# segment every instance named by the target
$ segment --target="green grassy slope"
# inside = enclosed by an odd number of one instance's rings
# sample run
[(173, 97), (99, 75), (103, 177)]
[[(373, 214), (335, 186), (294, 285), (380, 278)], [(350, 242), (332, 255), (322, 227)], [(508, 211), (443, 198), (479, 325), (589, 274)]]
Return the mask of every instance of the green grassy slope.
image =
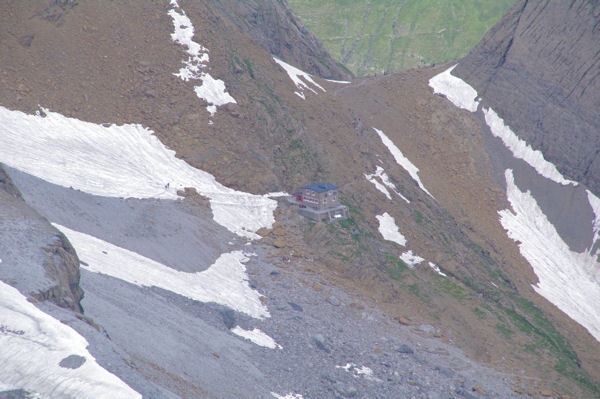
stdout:
[(308, 29), (321, 39), (329, 52), (357, 75), (364, 75), (403, 70), (422, 65), (437, 63), (464, 56), (500, 18), (509, 7), (514, 4), (516, 0), (288, 0), (289, 5), (300, 18)]

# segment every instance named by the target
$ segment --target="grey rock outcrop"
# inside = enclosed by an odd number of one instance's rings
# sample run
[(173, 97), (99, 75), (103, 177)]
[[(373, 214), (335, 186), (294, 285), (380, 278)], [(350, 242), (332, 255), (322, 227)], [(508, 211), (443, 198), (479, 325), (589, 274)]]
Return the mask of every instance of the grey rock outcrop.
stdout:
[(600, 127), (600, 2), (583, 0), (563, 1), (520, 0), (508, 11), (497, 25), (491, 29), (477, 46), (459, 64), (454, 73), (474, 86), (486, 105), (491, 106), (519, 136), (544, 153), (545, 158), (556, 164), (559, 170), (567, 177), (587, 184), (596, 194), (600, 194), (600, 139), (598, 134)]
[(285, 0), (210, 0), (214, 5), (242, 31), (268, 49), (271, 54), (309, 73), (316, 74), (324, 78), (337, 79), (348, 79), (352, 77), (352, 73), (343, 66), (334, 60), (324, 48), (320, 40), (307, 30), (289, 7)]
[(25, 203), (19, 191), (0, 165), (0, 238), (0, 251), (3, 255), (0, 265), (0, 279), (16, 287), (25, 295), (29, 295), (31, 299), (39, 301), (49, 300), (59, 306), (82, 312), (80, 302), (84, 294), (79, 285), (80, 274), (78, 257), (68, 240), (44, 218)]

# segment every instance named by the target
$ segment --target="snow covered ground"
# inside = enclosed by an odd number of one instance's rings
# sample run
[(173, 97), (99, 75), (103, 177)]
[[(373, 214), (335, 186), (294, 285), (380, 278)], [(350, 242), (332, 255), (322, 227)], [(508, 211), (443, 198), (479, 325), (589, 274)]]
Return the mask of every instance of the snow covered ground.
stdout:
[[(376, 189), (384, 194), (387, 198), (391, 200), (392, 198), (389, 192), (386, 187), (390, 189), (402, 198), (407, 204), (411, 202), (399, 192), (394, 184), (390, 181), (389, 177), (381, 166), (377, 166), (375, 173), (371, 174), (364, 174), (366, 179), (370, 182), (375, 185)], [(377, 177), (381, 182), (381, 183), (376, 179)]]
[(222, 254), (213, 265), (206, 270), (196, 273), (189, 273), (178, 271), (136, 253), (83, 233), (55, 224), (55, 227), (65, 234), (76, 250), (82, 262), (81, 267), (89, 271), (111, 276), (139, 286), (148, 287), (158, 287), (201, 302), (214, 302), (256, 318), (264, 318), (270, 316), (267, 309), (260, 300), (260, 293), (250, 288), (244, 264), (249, 258), (241, 251), (234, 251)]
[(394, 158), (397, 163), (406, 170), (409, 174), (417, 183), (422, 190), (430, 196), (435, 199), (433, 196), (425, 187), (418, 175), (419, 170), (401, 151), (387, 136), (384, 132), (376, 128), (373, 128), (379, 136), (383, 143), (388, 149)]
[[(277, 64), (283, 68), (299, 91), (293, 92), (297, 95), (303, 99), (305, 99), (304, 89), (307, 89), (316, 94), (318, 93), (307, 83), (309, 83), (326, 93), (326, 90), (321, 86), (313, 80), (311, 75), (283, 61), (273, 57), (273, 59)], [(343, 81), (338, 83), (344, 83)]]
[(406, 246), (406, 240), (404, 236), (400, 233), (397, 225), (396, 225), (394, 217), (393, 217), (386, 212), (381, 215), (375, 215), (379, 222), (379, 226), (378, 228), (380, 233), (385, 240), (391, 241), (396, 243), (401, 246)]
[(246, 330), (240, 327), (241, 326), (237, 326), (230, 330), (235, 334), (239, 336), (249, 340), (257, 345), (272, 349), (282, 349), (282, 346), (276, 343), (274, 339), (269, 336), (259, 329), (255, 328), (252, 330)]
[(442, 94), (456, 106), (460, 108), (465, 109), (471, 112), (475, 112), (479, 105), (479, 101), (476, 100), (478, 93), (473, 87), (459, 78), (452, 75), (451, 72), (458, 64), (456, 64), (443, 72), (431, 78), (428, 85), (433, 89), (435, 94)]
[(521, 253), (534, 269), (539, 281), (533, 288), (564, 312), (587, 329), (600, 342), (600, 311), (597, 305), (600, 301), (600, 262), (588, 251), (581, 253), (573, 252), (559, 235), (555, 228), (549, 221), (530, 192), (522, 192), (515, 184), (512, 170), (506, 170), (505, 175), (507, 190), (507, 198), (513, 209), (499, 211), (501, 224), (507, 231), (509, 237), (517, 242)]
[(183, 46), (187, 47), (188, 59), (183, 61), (184, 65), (179, 72), (174, 74), (184, 81), (193, 80), (199, 80), (203, 83), (193, 89), (199, 98), (206, 100), (208, 104), (206, 108), (212, 117), (216, 112), (217, 107), (230, 103), (236, 103), (236, 101), (226, 90), (225, 83), (219, 79), (215, 79), (207, 72), (201, 70), (207, 67), (209, 60), (208, 49), (193, 40), (194, 34), (194, 27), (186, 13), (179, 5), (177, 0), (171, 0), (170, 4), (173, 7), (167, 12), (173, 21), (174, 31), (171, 36), (174, 42)]
[(260, 237), (254, 232), (263, 227), (270, 228), (274, 222), (273, 212), (278, 203), (268, 197), (282, 195), (282, 193), (255, 195), (231, 189), (220, 184), (211, 174), (195, 168), (175, 156), (175, 152), (165, 147), (151, 131), (138, 124), (111, 125), (107, 126), (82, 121), (43, 109), (38, 115), (31, 115), (18, 111), (12, 111), (0, 106), (0, 162), (55, 184), (80, 190), (91, 194), (110, 197), (119, 197), (177, 199), (177, 191), (186, 187), (195, 187), (199, 194), (209, 198), (215, 221), (240, 236), (255, 239)]
[(141, 398), (141, 395), (130, 388), (118, 378), (100, 366), (87, 350), (88, 342), (73, 329), (41, 311), (31, 303), (16, 289), (0, 281), (0, 358), (2, 362), (0, 369), (0, 381), (4, 385), (18, 387), (34, 393), (43, 398)]

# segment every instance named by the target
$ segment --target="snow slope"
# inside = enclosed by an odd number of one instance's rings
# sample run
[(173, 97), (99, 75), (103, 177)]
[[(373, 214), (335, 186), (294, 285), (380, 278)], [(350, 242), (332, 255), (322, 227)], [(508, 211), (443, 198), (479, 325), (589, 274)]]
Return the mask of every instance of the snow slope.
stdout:
[[(88, 342), (73, 329), (41, 311), (31, 303), (16, 289), (0, 281), (0, 358), (2, 362), (0, 369), (0, 382), (5, 385), (19, 387), (37, 394), (42, 398), (71, 398), (75, 399), (88, 398), (141, 398), (141, 395), (130, 388), (118, 378), (100, 366), (87, 350)], [(59, 364), (73, 354), (84, 363), (76, 368), (63, 367)]]
[(0, 162), (55, 184), (80, 190), (91, 194), (110, 197), (178, 199), (177, 190), (193, 186), (200, 194), (209, 198), (215, 221), (240, 236), (255, 239), (260, 237), (254, 232), (263, 227), (270, 228), (274, 221), (273, 212), (278, 204), (267, 195), (255, 195), (231, 189), (219, 184), (211, 174), (194, 168), (175, 156), (175, 152), (165, 147), (151, 131), (138, 124), (111, 125), (107, 126), (82, 121), (43, 109), (38, 115), (30, 115), (17, 111), (12, 111), (0, 106)]
[(311, 75), (283, 61), (273, 57), (273, 59), (277, 64), (283, 68), (299, 91), (297, 91), (294, 93), (305, 100), (304, 89), (307, 89), (316, 94), (318, 93), (305, 82), (307, 82), (313, 85), (318, 88), (324, 92), (327, 91), (321, 86), (313, 80)]
[(531, 265), (540, 282), (532, 287), (539, 293), (588, 330), (600, 342), (600, 311), (597, 305), (600, 301), (600, 264), (589, 251), (578, 253), (571, 251), (543, 212), (530, 192), (522, 192), (515, 184), (512, 170), (506, 170), (505, 175), (507, 190), (507, 198), (511, 205), (513, 211), (506, 209), (499, 212), (501, 224), (507, 231), (509, 237), (518, 243), (520, 252)]
[(452, 75), (451, 72), (458, 64), (456, 64), (443, 72), (433, 77), (429, 81), (429, 86), (433, 89), (435, 94), (442, 94), (456, 106), (460, 108), (465, 109), (471, 112), (475, 112), (479, 105), (479, 101), (476, 100), (478, 93), (473, 87), (459, 78)]
[(256, 318), (262, 318), (269, 317), (269, 312), (260, 300), (261, 294), (250, 287), (248, 281), (244, 264), (249, 258), (240, 250), (222, 254), (212, 266), (202, 272), (192, 273), (181, 272), (133, 252), (86, 234), (72, 230), (54, 223), (55, 227), (65, 234), (76, 250), (82, 262), (81, 267), (86, 270), (111, 276), (142, 287), (158, 287), (201, 302), (214, 302)]
[(572, 184), (577, 185), (578, 183), (574, 181), (565, 179), (557, 169), (555, 165), (545, 160), (541, 151), (535, 150), (528, 144), (517, 136), (504, 122), (493, 109), (489, 108), (488, 109), (482, 108), (486, 123), (494, 136), (500, 138), (504, 144), (512, 153), (514, 157), (523, 160), (537, 171), (541, 175), (557, 183), (564, 185)]
[(236, 103), (236, 101), (226, 90), (225, 84), (222, 80), (213, 78), (209, 73), (201, 70), (207, 67), (209, 60), (208, 49), (193, 40), (194, 34), (194, 27), (186, 13), (178, 4), (177, 0), (171, 0), (170, 4), (173, 7), (167, 12), (173, 21), (174, 31), (171, 35), (174, 42), (183, 46), (187, 47), (188, 59), (183, 61), (184, 65), (179, 72), (174, 74), (184, 81), (193, 80), (199, 80), (203, 83), (193, 89), (199, 98), (206, 100), (208, 104), (206, 108), (212, 117), (216, 112), (217, 107), (230, 103)]
[(431, 193), (427, 190), (420, 179), (418, 175), (419, 170), (409, 159), (405, 157), (401, 151), (387, 136), (384, 132), (376, 128), (373, 128), (379, 136), (383, 143), (388, 149), (398, 164), (406, 170), (409, 174), (417, 183), (422, 190), (430, 196), (435, 199)]

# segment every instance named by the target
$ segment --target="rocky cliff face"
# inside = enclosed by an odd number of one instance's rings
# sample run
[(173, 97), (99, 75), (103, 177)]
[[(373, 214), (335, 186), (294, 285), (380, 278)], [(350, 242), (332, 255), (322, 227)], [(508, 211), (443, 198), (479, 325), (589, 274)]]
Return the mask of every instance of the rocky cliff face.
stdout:
[(73, 248), (64, 235), (57, 230), (33, 209), (25, 203), (20, 193), (4, 170), (0, 166), (0, 233), (3, 237), (0, 247), (2, 258), (0, 264), (0, 279), (8, 282), (27, 294), (34, 301), (50, 301), (61, 307), (81, 311), (80, 302), (84, 294), (79, 285), (79, 260)]
[(320, 40), (305, 28), (298, 18), (291, 10), (285, 0), (273, 0), (269, 1), (259, 0), (244, 1), (240, 0), (210, 0), (218, 9), (245, 33), (269, 50), (271, 54), (308, 72), (330, 79), (349, 79), (353, 74), (339, 63), (334, 60), (324, 48)]
[(600, 193), (600, 162), (598, 146), (600, 119), (600, 1), (535, 1), (520, 0), (455, 69), (456, 74), (473, 85), (486, 102), (511, 124), (514, 131), (536, 149), (540, 149), (548, 159), (557, 164), (560, 171), (569, 178), (582, 182), (592, 187), (596, 194)]

